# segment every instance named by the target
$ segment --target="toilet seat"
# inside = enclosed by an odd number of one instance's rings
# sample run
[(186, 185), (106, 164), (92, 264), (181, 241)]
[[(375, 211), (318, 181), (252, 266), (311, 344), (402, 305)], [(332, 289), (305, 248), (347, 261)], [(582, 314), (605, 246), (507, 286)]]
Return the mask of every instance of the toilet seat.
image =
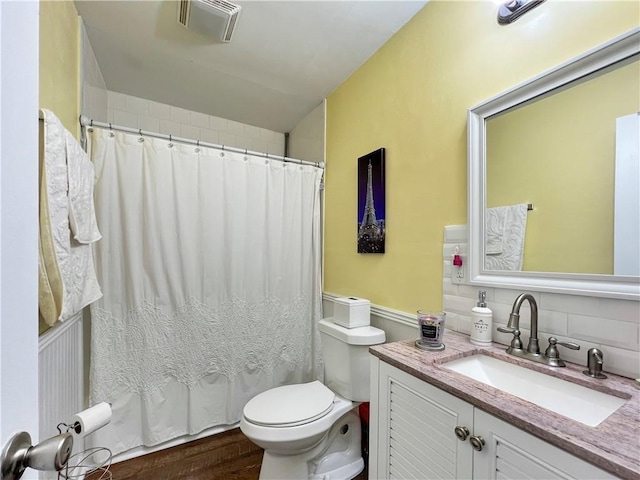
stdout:
[(318, 380), (304, 384), (288, 385), (271, 389), (256, 396), (247, 403), (243, 411), (245, 419), (256, 425), (271, 427), (293, 427), (313, 422), (325, 416), (333, 408), (335, 394)]

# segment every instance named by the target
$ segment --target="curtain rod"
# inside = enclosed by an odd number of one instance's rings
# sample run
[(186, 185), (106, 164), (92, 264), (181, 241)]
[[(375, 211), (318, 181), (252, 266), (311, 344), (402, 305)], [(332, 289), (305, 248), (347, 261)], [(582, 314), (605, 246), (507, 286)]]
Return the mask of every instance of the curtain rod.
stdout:
[(311, 162), (288, 157), (232, 147), (185, 138), (127, 127), (114, 125), (106, 122), (97, 122), (83, 115), (80, 118), (80, 125), (87, 128), (94, 127), (102, 128), (145, 136), (163, 139), (172, 142), (176, 142), (228, 151), (259, 156), (283, 162), (292, 163), (315, 166), (324, 169), (324, 162)]

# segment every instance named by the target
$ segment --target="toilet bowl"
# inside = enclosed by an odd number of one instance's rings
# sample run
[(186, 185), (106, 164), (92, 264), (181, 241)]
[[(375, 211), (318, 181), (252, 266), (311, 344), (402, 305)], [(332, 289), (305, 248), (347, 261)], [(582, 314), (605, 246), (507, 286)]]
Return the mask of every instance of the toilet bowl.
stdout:
[(249, 401), (244, 408), (240, 428), (247, 437), (265, 450), (260, 473), (260, 480), (273, 479), (347, 480), (357, 476), (364, 468), (361, 450), (361, 428), (360, 419), (355, 409), (361, 402), (369, 400), (369, 369), (368, 346), (385, 342), (385, 331), (369, 326), (348, 329), (335, 324), (329, 319), (323, 319), (319, 326), (325, 365), (325, 385), (319, 381), (273, 388), (258, 395)]
[[(352, 478), (362, 471), (364, 464), (361, 457), (361, 433), (359, 416), (353, 411), (356, 404), (336, 395), (319, 381), (309, 383), (275, 388), (264, 393), (268, 398), (257, 396), (247, 404), (240, 427), (244, 434), (265, 451), (260, 474), (260, 479), (293, 479), (316, 478)], [(344, 476), (326, 476), (326, 472), (335, 470), (340, 467), (344, 472)], [(285, 420), (283, 414), (289, 413), (289, 419)], [(281, 401), (275, 404), (279, 396)], [(304, 408), (297, 408), (302, 404)]]

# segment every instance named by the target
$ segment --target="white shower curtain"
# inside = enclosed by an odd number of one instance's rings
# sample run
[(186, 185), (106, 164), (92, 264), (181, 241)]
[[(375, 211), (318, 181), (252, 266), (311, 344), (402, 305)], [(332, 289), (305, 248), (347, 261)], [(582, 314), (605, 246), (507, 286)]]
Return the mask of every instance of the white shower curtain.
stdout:
[(322, 376), (317, 323), (321, 316), (319, 188), (322, 174), (321, 168), (272, 160), (265, 158), (94, 128), (90, 136), (90, 150), (96, 173), (95, 197), (97, 220), (104, 239), (95, 248), (96, 269), (105, 296), (91, 306), (91, 402), (112, 402), (112, 423), (88, 437), (90, 445), (109, 447), (114, 454), (142, 445), (151, 446), (185, 434), (195, 434), (211, 426), (232, 424), (239, 421), (244, 404), (259, 392), (278, 385), (308, 381)]

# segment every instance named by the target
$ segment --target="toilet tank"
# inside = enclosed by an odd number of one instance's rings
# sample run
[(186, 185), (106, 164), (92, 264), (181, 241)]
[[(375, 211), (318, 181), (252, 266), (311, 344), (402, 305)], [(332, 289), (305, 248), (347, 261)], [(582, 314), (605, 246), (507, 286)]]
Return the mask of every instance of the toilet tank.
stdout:
[(349, 400), (362, 402), (369, 401), (370, 393), (370, 362), (368, 350), (369, 346), (384, 343), (385, 339), (385, 331), (371, 326), (346, 328), (334, 323), (332, 318), (320, 320), (319, 326), (324, 364), (324, 382), (326, 386), (336, 393)]

